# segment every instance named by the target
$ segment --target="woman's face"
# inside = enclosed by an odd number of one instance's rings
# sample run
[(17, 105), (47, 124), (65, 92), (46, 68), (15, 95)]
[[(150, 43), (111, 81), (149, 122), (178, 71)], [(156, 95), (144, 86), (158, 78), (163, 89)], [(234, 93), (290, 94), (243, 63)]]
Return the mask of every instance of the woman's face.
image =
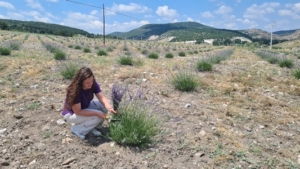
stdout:
[(83, 86), (81, 87), (85, 90), (90, 89), (92, 87), (94, 79), (92, 75), (91, 77), (86, 79), (83, 81)]

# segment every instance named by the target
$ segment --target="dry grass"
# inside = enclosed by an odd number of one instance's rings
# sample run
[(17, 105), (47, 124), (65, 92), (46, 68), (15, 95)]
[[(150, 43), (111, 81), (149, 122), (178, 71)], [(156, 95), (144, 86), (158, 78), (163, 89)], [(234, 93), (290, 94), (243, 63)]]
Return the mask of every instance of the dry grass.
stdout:
[[(247, 168), (251, 165), (255, 168), (289, 168), (293, 164), (297, 164), (297, 157), (299, 153), (299, 111), (300, 81), (294, 78), (289, 70), (270, 64), (244, 48), (237, 48), (232, 56), (220, 64), (215, 65), (212, 72), (197, 73), (197, 77), (201, 83), (201, 87), (194, 92), (188, 93), (177, 91), (169, 84), (170, 72), (177, 71), (176, 67), (187, 68), (194, 71), (192, 66), (196, 59), (203, 58), (205, 54), (224, 49), (201, 45), (173, 44), (166, 43), (127, 41), (126, 44), (134, 59), (141, 59), (145, 64), (141, 66), (120, 66), (117, 62), (118, 58), (124, 54), (124, 42), (119, 40), (108, 40), (105, 47), (100, 40), (81, 38), (68, 38), (39, 35), (43, 41), (59, 44), (67, 54), (70, 61), (91, 67), (105, 94), (109, 97), (112, 85), (116, 83), (128, 84), (131, 89), (135, 90), (143, 88), (148, 99), (156, 97), (159, 107), (167, 109), (164, 126), (166, 131), (157, 145), (153, 147), (156, 155), (151, 155), (152, 149), (134, 154), (129, 150), (118, 147), (111, 148), (100, 145), (101, 149), (85, 145), (74, 139), (69, 145), (75, 145), (80, 151), (88, 148), (92, 151), (96, 150), (108, 161), (114, 158), (116, 150), (128, 155), (120, 156), (121, 161), (113, 163), (120, 165), (128, 162), (151, 159), (147, 164), (153, 167), (160, 168), (167, 164), (171, 168), (179, 168), (183, 167), (196, 168), (200, 166), (220, 168), (232, 168), (236, 167)], [(58, 64), (50, 53), (43, 47), (36, 34), (30, 34), (20, 51), (13, 51), (11, 56), (6, 57), (0, 56), (1, 61), (0, 82), (0, 110), (3, 114), (0, 118), (0, 125), (5, 121), (5, 127), (12, 130), (18, 127), (21, 132), (26, 128), (33, 138), (43, 142), (60, 153), (66, 155), (62, 151), (71, 151), (66, 148), (62, 148), (50, 142), (55, 140), (53, 135), (59, 135), (59, 138), (68, 138), (70, 134), (62, 134), (57, 131), (69, 132), (69, 126), (65, 127), (57, 126), (54, 121), (60, 118), (59, 112), (63, 103), (66, 86), (70, 83), (60, 76)], [(176, 56), (172, 59), (163, 58), (167, 47), (171, 53), (175, 47), (177, 51), (196, 51), (212, 49), (208, 52), (189, 55), (183, 58)], [(39, 138), (41, 134), (34, 134), (36, 127), (43, 128), (47, 124), (55, 128), (47, 139)], [(18, 34), (12, 39), (23, 40), (26, 34), (11, 32), (0, 32), (5, 35), (0, 37), (0, 42), (9, 40), (12, 34)], [(141, 52), (144, 48), (150, 52), (161, 51), (160, 58), (156, 60), (146, 58)], [(97, 56), (96, 46), (103, 49), (109, 46), (115, 46), (114, 52), (108, 52), (108, 56)], [(15, 158), (26, 165), (33, 159), (25, 156), (26, 152), (20, 150)], [(92, 52), (88, 53), (68, 47), (69, 44), (91, 47)], [(15, 119), (11, 116), (21, 113), (28, 122), (15, 124)], [(61, 162), (48, 163), (48, 158), (35, 157), (53, 168), (59, 166)], [(42, 104), (37, 110), (27, 110), (28, 106), (34, 102)], [(77, 164), (88, 165), (89, 159), (79, 156)], [(201, 151), (205, 155), (195, 158), (194, 154)], [(201, 130), (206, 132), (205, 136), (198, 136)], [(11, 138), (18, 140), (18, 136), (12, 133)], [(144, 164), (135, 163), (135, 165), (144, 168)], [(185, 104), (191, 104), (191, 108), (185, 108)], [(38, 121), (42, 117), (45, 121)], [(41, 151), (32, 153), (43, 153)], [(109, 166), (100, 162), (99, 164)], [(143, 82), (144, 77), (147, 81)], [(98, 153), (95, 157), (99, 157)]]

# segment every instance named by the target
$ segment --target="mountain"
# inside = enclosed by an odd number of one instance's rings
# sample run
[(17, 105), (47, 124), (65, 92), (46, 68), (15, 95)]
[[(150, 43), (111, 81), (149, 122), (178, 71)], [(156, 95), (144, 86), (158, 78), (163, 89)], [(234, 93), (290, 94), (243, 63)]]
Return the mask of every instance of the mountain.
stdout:
[(144, 39), (167, 40), (172, 42), (179, 41), (187, 41), (196, 40), (198, 44), (202, 42), (206, 39), (232, 39), (236, 37), (240, 37), (245, 39), (252, 40), (251, 37), (239, 31), (234, 30), (220, 29), (215, 28), (208, 26), (195, 22), (176, 22), (178, 23), (156, 24), (147, 24), (136, 29), (130, 30), (132, 31), (121, 33), (123, 32), (114, 32), (108, 35), (115, 36), (125, 39)]
[(294, 30), (285, 30), (273, 32), (275, 34), (281, 36), (286, 36), (287, 35), (288, 36), (295, 33), (300, 30), (300, 29), (296, 29)]
[(49, 34), (65, 36), (71, 36), (75, 35), (80, 34), (91, 37), (94, 36), (86, 31), (79, 29), (65, 26), (56, 24), (45, 23), (41, 22), (27, 21), (11, 20), (5, 19), (0, 19), (0, 29), (10, 30), (14, 31), (27, 32), (32, 32), (44, 34)]
[[(298, 40), (300, 39), (300, 29), (295, 29), (297, 30), (293, 30), (279, 31), (273, 32), (272, 37), (273, 40), (281, 41)], [(241, 30), (241, 32), (253, 38), (254, 39), (258, 40), (259, 39), (265, 40), (270, 39), (271, 35), (270, 32), (268, 32), (258, 29), (249, 29), (247, 30)]]

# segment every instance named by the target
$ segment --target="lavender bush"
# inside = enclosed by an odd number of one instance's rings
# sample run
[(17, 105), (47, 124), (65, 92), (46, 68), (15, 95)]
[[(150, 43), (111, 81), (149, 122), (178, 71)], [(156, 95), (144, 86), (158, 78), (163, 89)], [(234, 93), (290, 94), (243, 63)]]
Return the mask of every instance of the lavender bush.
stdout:
[[(159, 118), (157, 116), (154, 112), (158, 112), (155, 106), (155, 100), (143, 100), (143, 93), (140, 89), (134, 94), (130, 93), (126, 87), (122, 87), (118, 85), (114, 85), (112, 91), (112, 98), (114, 106), (118, 111), (118, 115), (113, 115), (110, 124), (108, 137), (117, 143), (122, 145), (126, 145), (144, 147), (153, 141), (155, 136), (159, 134), (161, 130)], [(123, 97), (123, 101), (121, 101)]]

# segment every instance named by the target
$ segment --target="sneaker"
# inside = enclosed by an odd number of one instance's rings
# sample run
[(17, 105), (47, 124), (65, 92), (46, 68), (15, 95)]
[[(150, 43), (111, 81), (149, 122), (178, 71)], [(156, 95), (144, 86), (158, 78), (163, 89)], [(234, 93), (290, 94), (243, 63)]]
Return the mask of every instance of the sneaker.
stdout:
[(97, 131), (99, 130), (94, 129), (90, 132), (95, 136), (101, 136), (101, 132)]
[(77, 131), (74, 129), (74, 125), (72, 128), (71, 126), (71, 132), (77, 136), (82, 139), (85, 139), (85, 135), (81, 134)]

